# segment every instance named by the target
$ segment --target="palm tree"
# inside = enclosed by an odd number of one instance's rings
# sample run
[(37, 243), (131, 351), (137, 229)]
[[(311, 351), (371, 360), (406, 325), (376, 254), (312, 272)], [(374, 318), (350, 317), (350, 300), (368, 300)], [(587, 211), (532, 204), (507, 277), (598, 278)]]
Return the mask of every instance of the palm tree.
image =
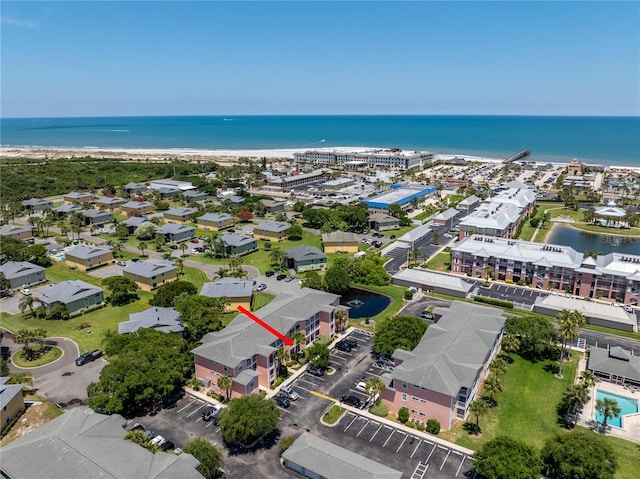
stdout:
[(27, 359), (31, 359), (32, 355), (32, 351), (30, 347), (30, 342), (34, 340), (33, 331), (29, 329), (21, 329), (16, 332), (14, 336), (14, 341), (24, 345), (24, 349), (25, 355)]
[(44, 339), (48, 336), (48, 332), (43, 328), (37, 328), (33, 330), (33, 339), (38, 342), (40, 348), (40, 352), (43, 352), (44, 344)]
[(144, 241), (140, 241), (139, 240), (138, 247), (141, 251), (141, 255), (144, 256), (145, 247), (146, 249), (147, 247), (147, 243)]
[(34, 306), (35, 300), (33, 296), (31, 295), (24, 295), (20, 298), (19, 303), (19, 307), (20, 311), (24, 314), (25, 310), (29, 310), (31, 315), (33, 315), (34, 311)]
[(176, 263), (177, 263), (179, 268), (180, 274), (182, 274), (184, 269), (184, 259), (180, 257), (181, 258), (176, 258)]
[(608, 419), (612, 419), (617, 417), (621, 414), (621, 409), (618, 405), (617, 401), (611, 398), (605, 398), (602, 400), (598, 399), (596, 402), (596, 408), (599, 413), (603, 415), (603, 420), (602, 424), (603, 428), (606, 428), (607, 422)]
[(480, 399), (475, 399), (469, 406), (469, 411), (475, 416), (476, 420), (476, 427), (478, 431), (480, 430), (479, 423), (479, 418), (487, 413), (489, 408), (484, 400)]
[(590, 389), (596, 385), (597, 379), (593, 372), (589, 370), (583, 370), (580, 377), (581, 385), (582, 385), (586, 388)]
[(335, 314), (335, 324), (336, 332), (340, 333), (344, 331), (346, 326), (348, 323), (348, 314), (346, 310), (342, 309), (338, 309)]
[(285, 253), (278, 247), (273, 247), (269, 255), (270, 260), (272, 265), (276, 266), (279, 268), (281, 268), (283, 264), (285, 257)]
[(568, 413), (574, 416), (576, 423), (578, 413), (582, 410), (584, 406), (589, 400), (589, 396), (588, 389), (582, 385), (571, 385), (564, 394), (563, 402), (568, 406)]
[(182, 252), (183, 257), (184, 256), (188, 246), (187, 247), (187, 243), (183, 241), (182, 243), (181, 241), (180, 248)]
[(560, 360), (561, 364), (564, 359), (565, 353), (566, 343), (573, 333), (575, 329), (575, 326), (573, 322), (573, 318), (571, 314), (571, 311), (567, 309), (563, 309), (557, 314), (556, 318), (560, 328), (560, 336), (562, 340), (561, 353)]
[(518, 351), (520, 347), (520, 341), (516, 335), (510, 333), (506, 333), (503, 337), (501, 341), (501, 346), (504, 351), (508, 353), (514, 353)]
[(303, 331), (297, 331), (292, 334), (291, 339), (293, 340), (295, 349), (296, 349), (296, 352), (299, 352), (301, 348), (298, 346), (302, 345), (306, 345), (306, 333)]
[(493, 402), (495, 393), (499, 393), (503, 391), (503, 387), (502, 382), (499, 377), (494, 374), (490, 376), (485, 380), (484, 385), (485, 391), (489, 392), (491, 401)]
[(278, 375), (280, 375), (280, 371), (284, 368), (286, 367), (286, 362), (289, 358), (289, 354), (287, 349), (283, 346), (280, 346), (276, 352), (276, 357), (278, 364)]
[(30, 373), (26, 372), (20, 372), (16, 373), (10, 373), (9, 377), (8, 384), (32, 384), (34, 379)]
[(504, 359), (500, 357), (496, 357), (491, 363), (490, 366), (490, 370), (497, 376), (499, 376), (506, 373), (507, 369), (507, 363)]
[(226, 400), (229, 401), (230, 397), (230, 391), (232, 387), (233, 381), (231, 376), (229, 375), (224, 375), (219, 377), (217, 381), (217, 385), (220, 389), (225, 391)]
[(365, 386), (365, 390), (373, 399), (377, 398), (381, 391), (384, 389), (385, 385), (383, 381), (379, 377), (375, 376), (372, 376), (367, 379)]

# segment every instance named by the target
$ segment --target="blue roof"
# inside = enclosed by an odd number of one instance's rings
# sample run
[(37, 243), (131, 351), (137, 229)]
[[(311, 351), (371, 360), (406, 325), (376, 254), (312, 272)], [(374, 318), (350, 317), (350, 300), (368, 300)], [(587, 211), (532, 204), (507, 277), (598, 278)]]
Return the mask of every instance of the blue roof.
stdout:
[(424, 185), (411, 185), (393, 184), (390, 189), (364, 202), (369, 208), (388, 208), (388, 206), (392, 204), (403, 205), (411, 201), (415, 198), (420, 198), (436, 191), (438, 186), (432, 185), (428, 186)]

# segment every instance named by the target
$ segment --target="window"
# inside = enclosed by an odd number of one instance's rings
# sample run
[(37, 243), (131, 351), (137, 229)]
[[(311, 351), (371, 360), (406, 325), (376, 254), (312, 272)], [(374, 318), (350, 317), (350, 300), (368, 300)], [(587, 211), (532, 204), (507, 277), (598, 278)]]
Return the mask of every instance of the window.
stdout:
[(414, 396), (413, 395), (412, 400), (415, 402), (419, 402), (419, 398)]
[(246, 366), (249, 367), (250, 367), (252, 362), (251, 359), (248, 359), (246, 362)]
[(407, 396), (404, 392), (401, 396), (401, 400), (403, 401), (407, 401)]
[(402, 387), (403, 389), (407, 389), (408, 385), (407, 383), (403, 381), (402, 383)]
[(420, 399), (420, 403), (423, 404), (427, 404), (427, 400), (425, 399)]

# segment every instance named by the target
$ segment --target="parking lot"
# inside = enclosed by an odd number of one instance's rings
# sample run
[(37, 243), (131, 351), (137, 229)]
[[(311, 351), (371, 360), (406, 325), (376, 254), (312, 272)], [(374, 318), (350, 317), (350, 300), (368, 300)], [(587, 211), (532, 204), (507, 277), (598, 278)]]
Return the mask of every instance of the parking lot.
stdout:
[(544, 292), (530, 288), (518, 287), (502, 284), (497, 284), (495, 283), (489, 288), (480, 287), (477, 294), (483, 296), (513, 302), (517, 307), (521, 307), (525, 306), (525, 309), (530, 309), (538, 297), (543, 296), (547, 296), (549, 293)]

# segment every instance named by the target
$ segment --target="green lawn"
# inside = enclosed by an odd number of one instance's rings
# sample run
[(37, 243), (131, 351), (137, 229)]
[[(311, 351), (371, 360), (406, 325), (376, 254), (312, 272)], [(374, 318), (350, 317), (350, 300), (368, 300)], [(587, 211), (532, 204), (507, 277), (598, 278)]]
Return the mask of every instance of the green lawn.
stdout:
[(450, 271), (450, 253), (444, 252), (440, 252), (429, 260), (426, 264), (426, 268), (438, 271)]
[(256, 292), (254, 293), (252, 309), (254, 311), (259, 309), (265, 306), (271, 302), (276, 296), (268, 293), (260, 292)]

